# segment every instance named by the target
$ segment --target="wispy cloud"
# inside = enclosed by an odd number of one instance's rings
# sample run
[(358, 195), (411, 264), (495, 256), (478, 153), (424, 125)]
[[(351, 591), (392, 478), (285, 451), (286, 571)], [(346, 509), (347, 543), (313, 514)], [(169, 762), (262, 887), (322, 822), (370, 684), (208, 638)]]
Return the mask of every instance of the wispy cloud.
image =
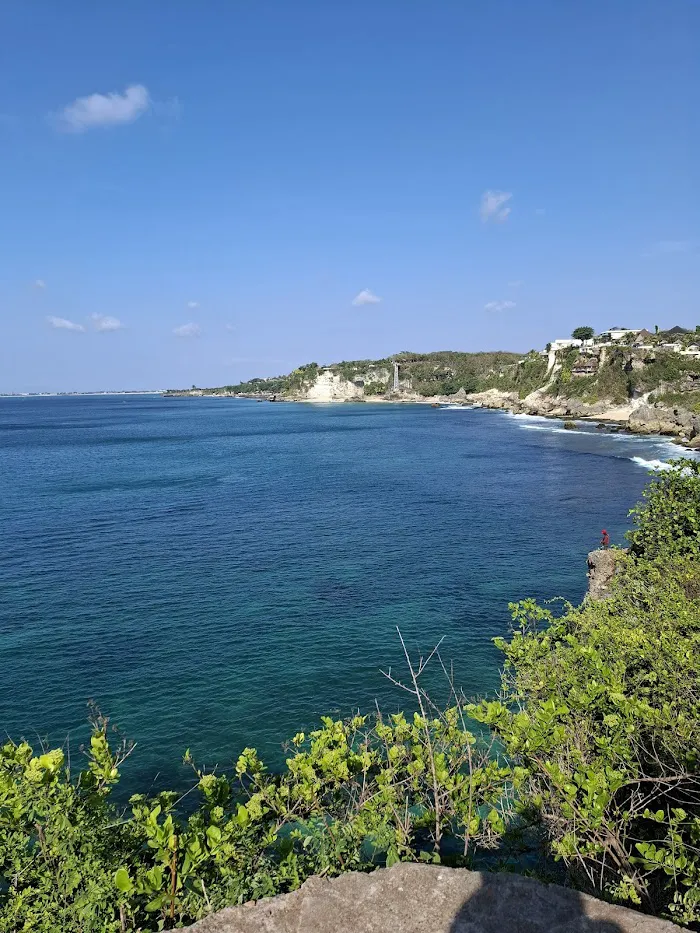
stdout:
[(66, 107), (58, 114), (53, 115), (52, 120), (58, 128), (71, 132), (82, 132), (95, 127), (105, 127), (132, 123), (146, 112), (151, 104), (149, 93), (145, 86), (137, 84), (127, 87), (124, 93), (112, 92), (105, 94), (96, 93), (88, 96), (78, 98)]
[(190, 309), (197, 309), (199, 306), (199, 302), (197, 301), (192, 300), (187, 302), (187, 307)]
[(511, 309), (516, 307), (516, 302), (509, 300), (504, 300), (500, 301), (491, 301), (484, 305), (484, 310), (490, 312), (498, 312)]
[(225, 330), (231, 332), (235, 331), (235, 327), (234, 325), (230, 323), (226, 323), (225, 326)]
[(370, 304), (376, 304), (381, 302), (381, 298), (376, 295), (369, 289), (362, 289), (352, 301), (352, 305), (357, 306), (362, 306)]
[(486, 223), (491, 222), (499, 223), (505, 221), (511, 212), (511, 206), (505, 206), (512, 197), (513, 193), (495, 190), (487, 190), (482, 194), (480, 206), (480, 215), (482, 222)]
[(643, 255), (647, 256), (670, 255), (688, 253), (694, 251), (696, 244), (690, 240), (662, 240), (652, 245)]
[(48, 316), (47, 321), (51, 327), (75, 332), (84, 332), (85, 328), (84, 326), (64, 318), (53, 316)]
[(536, 208), (534, 212), (535, 214), (536, 215), (541, 216), (545, 215), (546, 211), (545, 209), (540, 207), (541, 208)]
[(513, 288), (518, 288), (523, 284), (522, 280), (512, 280), (507, 283), (508, 287)]
[(201, 334), (201, 327), (197, 324), (191, 322), (174, 328), (173, 332), (177, 337), (186, 338), (199, 337)]
[(93, 327), (99, 332), (112, 332), (123, 328), (123, 325), (121, 321), (115, 317), (93, 313), (91, 319), (93, 323)]
[(46, 289), (46, 284), (44, 280), (40, 279), (36, 279), (33, 284), (33, 287), (37, 289), (42, 290)]

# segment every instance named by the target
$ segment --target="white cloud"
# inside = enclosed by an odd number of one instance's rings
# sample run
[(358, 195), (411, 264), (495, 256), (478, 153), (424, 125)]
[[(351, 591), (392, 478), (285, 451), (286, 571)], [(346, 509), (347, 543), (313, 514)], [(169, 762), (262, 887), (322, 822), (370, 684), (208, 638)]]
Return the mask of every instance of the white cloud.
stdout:
[(199, 337), (201, 333), (201, 330), (198, 324), (192, 322), (174, 328), (173, 332), (176, 336), (184, 338)]
[(102, 332), (109, 332), (118, 330), (124, 327), (120, 320), (114, 317), (106, 315), (102, 315), (94, 312), (91, 316), (95, 330)]
[(514, 288), (518, 288), (519, 287), (523, 284), (522, 280), (512, 280), (507, 283), (508, 287)]
[(505, 300), (501, 301), (489, 301), (484, 307), (484, 311), (494, 312), (498, 312), (511, 309), (516, 307), (516, 302), (509, 300)]
[(64, 318), (53, 316), (48, 316), (47, 321), (51, 327), (58, 329), (63, 329), (78, 332), (84, 332), (85, 328), (82, 324), (76, 323)]
[(199, 302), (195, 301), (188, 301), (186, 306), (190, 309), (197, 309), (199, 306)]
[(44, 280), (40, 279), (36, 279), (33, 284), (35, 288), (42, 290), (46, 288), (46, 284)]
[(511, 212), (511, 206), (504, 206), (512, 197), (512, 193), (494, 190), (487, 190), (482, 194), (480, 208), (480, 214), (482, 222), (486, 223), (491, 221), (496, 222), (503, 222)]
[(235, 327), (232, 323), (228, 323), (226, 324), (225, 325), (225, 329), (228, 331), (235, 331)]
[(148, 110), (151, 104), (148, 90), (142, 85), (130, 85), (123, 93), (113, 92), (106, 94), (94, 94), (77, 99), (67, 106), (55, 118), (60, 129), (76, 132), (83, 132), (90, 128), (127, 124), (136, 120)]
[(369, 289), (362, 289), (359, 293), (352, 301), (352, 305), (357, 306), (361, 306), (369, 304), (376, 304), (381, 302), (381, 298), (377, 296)]

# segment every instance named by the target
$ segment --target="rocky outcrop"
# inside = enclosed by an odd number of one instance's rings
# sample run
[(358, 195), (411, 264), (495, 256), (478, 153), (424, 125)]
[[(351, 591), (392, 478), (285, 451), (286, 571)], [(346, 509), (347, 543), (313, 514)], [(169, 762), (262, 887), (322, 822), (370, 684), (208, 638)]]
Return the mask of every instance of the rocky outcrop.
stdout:
[(554, 885), (547, 885), (526, 877), (510, 874), (491, 874), (417, 864), (402, 863), (370, 874), (348, 873), (331, 880), (314, 877), (306, 881), (299, 890), (250, 905), (226, 909), (194, 925), (191, 933), (680, 933), (678, 926)]
[(627, 549), (599, 549), (588, 554), (588, 597), (593, 600), (600, 600), (605, 598), (609, 595), (611, 582), (619, 568), (620, 558), (627, 553)]
[(700, 416), (682, 408), (672, 408), (657, 402), (656, 404), (643, 404), (637, 407), (630, 416), (628, 424), (630, 429), (636, 433), (647, 434), (659, 434), (684, 437), (690, 439), (700, 435)]
[(620, 405), (604, 400), (591, 404), (579, 400), (549, 395), (540, 389), (521, 399), (516, 393), (493, 390), (467, 395), (467, 401), (478, 407), (508, 410), (517, 413), (562, 418), (593, 418), (600, 421), (618, 422), (634, 433), (672, 436), (688, 442), (691, 447), (700, 447), (700, 441), (692, 442), (700, 436), (700, 416), (682, 408), (671, 408), (660, 403), (650, 404), (642, 398), (631, 400), (628, 404)]
[(608, 401), (601, 401), (591, 404), (579, 400), (550, 395), (539, 389), (521, 399), (517, 393), (492, 389), (487, 391), (468, 395), (466, 401), (479, 407), (502, 409), (518, 413), (553, 417), (584, 418), (595, 418), (599, 420), (627, 421), (633, 409), (633, 405), (617, 405)]

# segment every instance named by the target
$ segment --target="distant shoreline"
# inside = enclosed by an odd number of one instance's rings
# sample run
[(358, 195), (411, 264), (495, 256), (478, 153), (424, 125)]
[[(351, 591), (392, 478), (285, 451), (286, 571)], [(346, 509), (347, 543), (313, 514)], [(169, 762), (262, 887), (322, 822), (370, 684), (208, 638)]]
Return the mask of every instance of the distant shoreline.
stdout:
[(167, 390), (116, 390), (104, 391), (70, 392), (4, 393), (0, 393), (0, 398), (32, 399), (66, 397), (96, 397), (111, 396), (134, 395), (163, 395)]

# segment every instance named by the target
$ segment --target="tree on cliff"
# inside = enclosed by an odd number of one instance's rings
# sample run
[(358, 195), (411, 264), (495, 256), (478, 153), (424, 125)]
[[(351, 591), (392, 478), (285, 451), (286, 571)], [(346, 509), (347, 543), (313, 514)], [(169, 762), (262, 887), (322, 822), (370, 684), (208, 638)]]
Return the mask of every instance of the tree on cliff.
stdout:
[(582, 340), (587, 340), (593, 338), (595, 332), (593, 328), (589, 326), (581, 326), (574, 329), (571, 335), (573, 339)]

